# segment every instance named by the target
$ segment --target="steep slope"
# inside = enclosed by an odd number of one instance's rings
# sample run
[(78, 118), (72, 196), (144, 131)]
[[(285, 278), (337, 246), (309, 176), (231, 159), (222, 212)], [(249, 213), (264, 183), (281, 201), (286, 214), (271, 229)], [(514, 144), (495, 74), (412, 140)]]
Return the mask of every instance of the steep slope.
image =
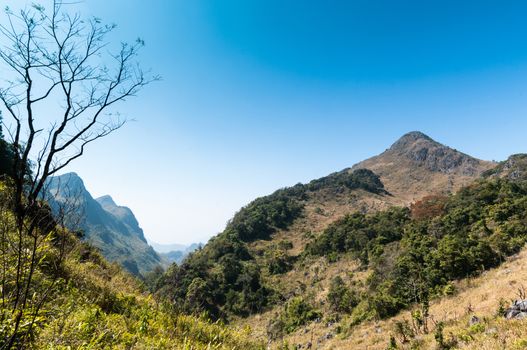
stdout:
[(137, 237), (141, 241), (146, 243), (143, 231), (139, 226), (138, 222), (131, 210), (127, 207), (123, 206), (118, 206), (109, 195), (106, 195), (95, 199), (101, 206), (104, 210), (114, 216), (121, 223), (126, 227), (127, 234)]
[[(54, 222), (47, 221), (44, 229), (38, 229), (36, 235), (18, 235), (13, 210), (8, 201), (3, 200), (0, 212), (1, 233), (0, 237), (3, 299), (0, 305), (0, 348), (6, 349), (111, 349), (230, 350), (234, 349), (263, 350), (263, 346), (249, 337), (248, 331), (211, 323), (202, 318), (177, 313), (163, 300), (156, 300), (144, 289), (144, 284), (116, 264), (110, 264), (89, 242), (81, 242), (77, 236), (60, 226), (49, 228)], [(20, 258), (19, 251), (28, 253), (34, 249), (31, 267), (32, 275), (24, 281), (28, 289), (22, 307), (14, 310), (16, 286), (20, 275), (16, 273), (18, 265), (21, 271), (29, 271), (29, 263)], [(0, 199), (10, 198), (15, 190), (8, 181), (0, 181)], [(80, 193), (79, 180), (76, 176), (70, 176)], [(20, 320), (20, 328), (16, 329), (17, 320)]]
[(56, 211), (60, 208), (67, 210), (67, 223), (70, 229), (82, 231), (86, 239), (101, 251), (108, 260), (118, 263), (135, 275), (142, 275), (155, 269), (162, 261), (158, 254), (149, 246), (137, 221), (130, 209), (116, 205), (108, 195), (95, 200), (86, 189), (81, 178), (76, 173), (69, 173), (60, 176), (54, 177), (49, 180), (47, 191), (49, 195), (47, 199)]
[[(337, 192), (324, 187), (317, 188), (310, 192), (304, 204), (303, 214), (286, 230), (279, 230), (275, 235), (275, 240), (291, 240), (294, 246), (291, 253), (296, 254), (302, 252), (310, 238), (304, 234), (309, 231), (315, 236), (330, 224), (352, 211), (369, 212), (386, 209), (392, 206), (408, 206), (417, 200), (430, 195), (444, 195), (453, 192), (479, 178), (481, 174), (496, 166), (495, 163), (477, 159), (441, 144), (421, 132), (409, 132), (396, 141), (385, 152), (321, 179), (315, 180), (310, 183), (333, 182), (336, 178), (349, 176), (358, 170), (367, 169), (375, 174), (382, 185), (384, 192), (373, 192), (360, 189), (340, 188)], [(267, 242), (257, 242), (257, 249), (266, 249)]]

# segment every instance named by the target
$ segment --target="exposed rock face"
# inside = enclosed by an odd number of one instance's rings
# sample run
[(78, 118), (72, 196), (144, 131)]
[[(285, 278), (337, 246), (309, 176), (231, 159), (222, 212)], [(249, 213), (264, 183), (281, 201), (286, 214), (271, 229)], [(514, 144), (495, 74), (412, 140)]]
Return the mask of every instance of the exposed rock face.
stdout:
[(144, 236), (143, 230), (141, 229), (137, 220), (134, 214), (128, 207), (122, 206), (117, 205), (113, 200), (111, 196), (107, 195), (95, 199), (102, 207), (106, 211), (110, 213), (115, 217), (119, 219), (126, 227), (126, 232), (134, 235), (141, 240), (146, 243), (147, 242)]
[(527, 317), (527, 300), (515, 300), (511, 306), (507, 309), (505, 311), (504, 317), (507, 319), (523, 319)]
[(407, 158), (416, 163), (417, 166), (422, 166), (433, 172), (439, 172), (447, 174), (452, 173), (469, 176), (479, 175), (480, 171), (480, 165), (481, 161), (451, 148), (443, 145), (435, 141), (425, 134), (415, 131), (406, 134), (396, 141), (386, 153), (392, 153), (399, 156)]
[(399, 204), (406, 205), (429, 194), (445, 194), (452, 192), (469, 183), (486, 171), (496, 166), (495, 163), (477, 159), (439, 143), (423, 133), (415, 131), (404, 135), (383, 153), (354, 165), (351, 169), (367, 168), (379, 175), (388, 192), (401, 200)]
[(116, 205), (111, 196), (104, 196), (95, 200), (85, 187), (81, 178), (76, 173), (69, 173), (59, 176), (50, 178), (47, 185), (47, 200), (54, 209), (64, 207), (69, 211), (66, 220), (66, 225), (73, 230), (82, 230), (87, 240), (101, 251), (107, 259), (118, 263), (135, 275), (142, 275), (153, 270), (162, 263), (162, 259), (147, 243), (142, 230), (133, 213), (129, 208)]
[(483, 174), (484, 176), (491, 177), (496, 177), (505, 178), (512, 181), (523, 180), (527, 180), (527, 154), (516, 154), (511, 156), (506, 160), (498, 164), (495, 168), (488, 171)]

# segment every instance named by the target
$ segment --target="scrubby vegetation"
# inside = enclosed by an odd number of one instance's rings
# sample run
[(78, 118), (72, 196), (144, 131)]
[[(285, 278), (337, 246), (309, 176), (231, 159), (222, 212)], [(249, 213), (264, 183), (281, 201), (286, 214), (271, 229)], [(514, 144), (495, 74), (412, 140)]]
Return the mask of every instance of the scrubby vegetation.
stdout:
[[(506, 257), (519, 251), (527, 240), (527, 184), (501, 179), (479, 181), (449, 197), (430, 197), (416, 203), (410, 208), (394, 208), (374, 214), (351, 214), (331, 225), (307, 247), (306, 254), (326, 256), (331, 262), (344, 254), (351, 254), (362, 262), (363, 266), (371, 269), (372, 273), (367, 281), (367, 289), (364, 297), (374, 315), (381, 318), (391, 316), (414, 303), (421, 303), (425, 308), (431, 298), (452, 293), (450, 281), (475, 275), (502, 262)], [(331, 293), (332, 306), (349, 313), (358, 302), (351, 297), (348, 305), (341, 305), (346, 292), (339, 281), (332, 284)]]
[[(14, 221), (9, 209), (4, 204), (0, 217), (2, 235), (0, 240), (3, 287), (0, 302), (0, 346), (5, 347), (11, 340), (13, 347), (52, 349), (102, 349), (106, 348), (119, 349), (141, 348), (160, 349), (231, 349), (235, 348), (260, 349), (259, 345), (248, 340), (248, 332), (229, 329), (219, 323), (213, 324), (207, 318), (187, 316), (178, 312), (168, 303), (161, 300), (155, 300), (144, 291), (140, 282), (116, 265), (107, 263), (98, 251), (69, 232), (57, 226), (40, 242), (36, 256), (38, 262), (34, 267), (32, 284), (26, 300), (27, 312), (22, 313), (21, 325), (14, 334), (13, 327), (19, 314), (12, 312), (16, 286), (17, 255), (13, 252), (15, 235), (13, 228)], [(3, 203), (9, 203), (6, 199), (12, 191), (8, 185), (1, 183), (0, 193)], [(20, 266), (21, 274), (28, 273), (31, 265), (29, 260)], [(24, 246), (31, 243), (31, 237), (27, 237)]]
[(316, 180), (312, 181), (305, 186), (309, 191), (316, 191), (322, 189), (329, 189), (335, 192), (339, 192), (344, 188), (353, 190), (358, 189), (362, 189), (369, 192), (379, 194), (383, 194), (387, 193), (378, 175), (377, 175), (368, 169), (359, 169), (352, 171), (346, 169), (344, 170)]
[(285, 230), (298, 218), (303, 215), (304, 204), (313, 191), (324, 189), (330, 191), (340, 191), (344, 188), (351, 189), (361, 189), (375, 193), (385, 193), (383, 185), (378, 176), (365, 168), (352, 172), (346, 170), (312, 182), (306, 185), (298, 184), (292, 187), (279, 190), (268, 196), (257, 199), (240, 210), (228, 224), (224, 232), (212, 239), (203, 249), (192, 254), (179, 266), (172, 266), (158, 284), (158, 293), (168, 298), (184, 312), (199, 314), (205, 312), (210, 318), (228, 320), (234, 316), (246, 316), (264, 311), (268, 306), (283, 302), (285, 298), (267, 282), (263, 276), (265, 272), (271, 275), (282, 274), (292, 269), (296, 260), (286, 252), (291, 248), (291, 243), (284, 242), (269, 249), (262, 253), (263, 259), (257, 260), (254, 252), (247, 245), (256, 240), (269, 240), (277, 230)]

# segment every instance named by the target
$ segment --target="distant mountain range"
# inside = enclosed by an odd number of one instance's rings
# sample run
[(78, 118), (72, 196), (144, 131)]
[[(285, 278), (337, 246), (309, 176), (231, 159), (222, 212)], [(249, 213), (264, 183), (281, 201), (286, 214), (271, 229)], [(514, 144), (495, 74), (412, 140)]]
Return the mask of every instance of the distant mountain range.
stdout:
[(94, 199), (85, 187), (81, 178), (75, 172), (50, 178), (47, 185), (47, 200), (55, 211), (64, 206), (68, 211), (66, 222), (70, 229), (77, 231), (82, 231), (86, 239), (101, 251), (108, 260), (119, 263), (127, 270), (135, 275), (142, 276), (160, 266), (165, 265), (164, 260), (147, 242), (136, 218), (129, 208), (117, 205), (109, 195)]
[(189, 254), (205, 245), (201, 243), (193, 243), (189, 245), (177, 244), (160, 244), (149, 240), (149, 244), (154, 248), (154, 250), (164, 258), (168, 264), (175, 263), (180, 264)]

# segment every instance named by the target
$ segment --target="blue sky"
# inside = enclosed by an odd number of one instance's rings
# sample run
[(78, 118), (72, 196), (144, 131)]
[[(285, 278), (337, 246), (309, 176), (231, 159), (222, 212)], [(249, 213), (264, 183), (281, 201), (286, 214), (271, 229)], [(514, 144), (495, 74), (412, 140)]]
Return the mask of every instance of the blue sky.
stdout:
[(142, 65), (161, 75), (163, 80), (147, 87), (139, 95), (119, 107), (119, 111), (135, 120), (117, 133), (95, 144), (69, 170), (78, 172), (93, 195), (111, 194), (119, 205), (128, 205), (135, 213), (149, 238), (162, 243), (188, 243), (205, 240), (222, 229), (229, 218), (243, 205), (278, 188), (320, 177), (383, 151), (406, 131), (420, 130), (441, 142), (480, 158), (503, 161), (509, 154), (527, 151), (527, 4), (523, 1), (365, 1), (189, 0), (86, 0), (73, 6), (84, 15), (95, 15), (118, 26), (109, 38), (115, 43), (140, 37), (147, 42), (141, 56)]

